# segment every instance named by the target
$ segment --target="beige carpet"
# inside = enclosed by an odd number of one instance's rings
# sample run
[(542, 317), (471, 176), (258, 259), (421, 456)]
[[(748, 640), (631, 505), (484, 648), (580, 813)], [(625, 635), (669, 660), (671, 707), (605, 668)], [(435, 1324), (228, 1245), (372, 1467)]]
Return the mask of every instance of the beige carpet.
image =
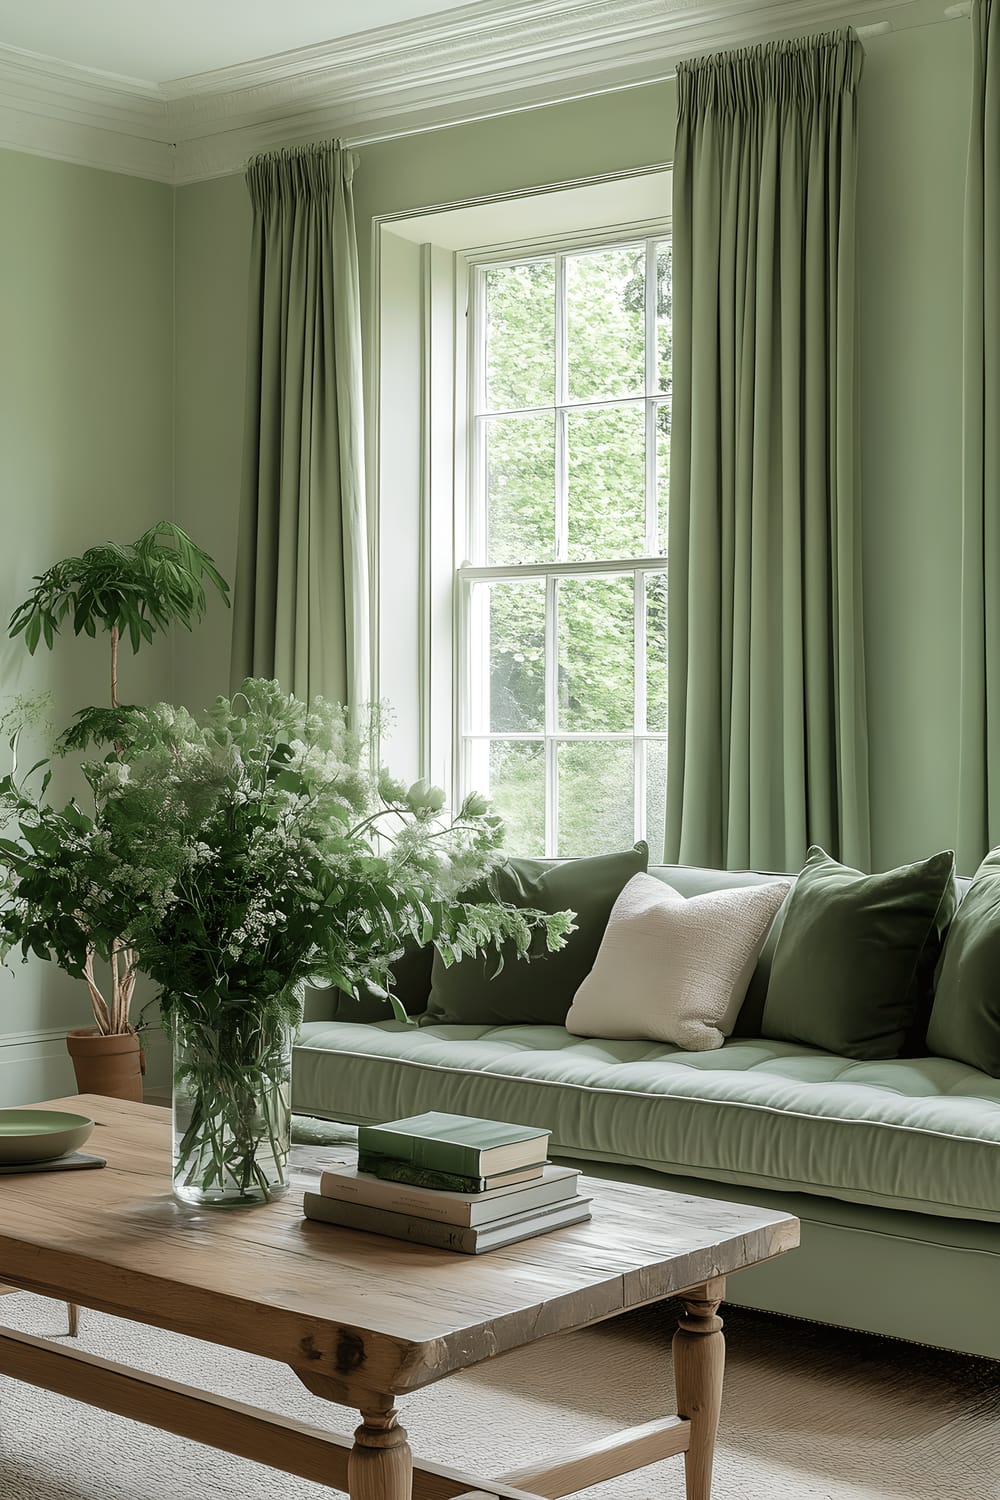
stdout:
[[(728, 1377), (714, 1493), (721, 1500), (1000, 1500), (1000, 1365), (730, 1309)], [(415, 1452), (482, 1473), (499, 1472), (544, 1454), (672, 1410), (668, 1352), (673, 1310), (664, 1306), (509, 1355), (411, 1397), (403, 1414)], [(0, 1377), (0, 1500), (318, 1500), (335, 1493)], [(316, 1401), (280, 1366), (83, 1310), (80, 1343), (90, 1351), (342, 1431), (353, 1425), (346, 1410)], [(682, 1460), (674, 1460), (586, 1492), (596, 1500), (683, 1500)], [(24, 1293), (0, 1299), (0, 1321), (35, 1334), (60, 1336), (66, 1328), (63, 1307)]]

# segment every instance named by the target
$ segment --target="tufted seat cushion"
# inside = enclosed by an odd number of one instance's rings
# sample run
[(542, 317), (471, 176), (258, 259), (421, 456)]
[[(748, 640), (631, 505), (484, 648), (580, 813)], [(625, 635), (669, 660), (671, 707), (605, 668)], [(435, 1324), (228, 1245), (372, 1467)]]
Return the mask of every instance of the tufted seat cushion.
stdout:
[(357, 1123), (409, 1116), (435, 1108), (551, 1128), (551, 1154), (647, 1167), (666, 1173), (761, 1188), (810, 1193), (875, 1206), (1000, 1223), (1000, 1081), (954, 1061), (930, 1057), (857, 1062), (790, 1043), (736, 1037), (719, 1050), (691, 1054), (649, 1042), (592, 1040), (571, 1036), (563, 1027), (535, 1025), (498, 1027), (435, 1025), (415, 1029), (393, 1021), (373, 1025), (318, 1021), (303, 1024), (295, 1056), (292, 1101), (297, 1112)]

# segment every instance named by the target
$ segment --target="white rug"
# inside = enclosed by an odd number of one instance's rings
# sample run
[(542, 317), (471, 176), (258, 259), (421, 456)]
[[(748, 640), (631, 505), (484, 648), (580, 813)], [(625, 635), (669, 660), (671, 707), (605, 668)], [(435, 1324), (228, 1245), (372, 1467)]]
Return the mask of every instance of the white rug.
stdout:
[[(1000, 1496), (1000, 1365), (728, 1309), (729, 1365), (713, 1495), (719, 1500), (980, 1500)], [(488, 1475), (673, 1410), (669, 1358), (674, 1309), (663, 1306), (511, 1354), (417, 1394), (403, 1404), (403, 1419), (417, 1454)], [(337, 1493), (0, 1377), (0, 1500), (328, 1500)], [(349, 1412), (313, 1399), (286, 1369), (268, 1362), (84, 1310), (81, 1316), (81, 1348), (343, 1432), (355, 1425)], [(677, 1459), (586, 1492), (596, 1500), (683, 1500), (682, 1460)], [(0, 1298), (0, 1322), (44, 1337), (65, 1333), (65, 1308), (26, 1293)]]

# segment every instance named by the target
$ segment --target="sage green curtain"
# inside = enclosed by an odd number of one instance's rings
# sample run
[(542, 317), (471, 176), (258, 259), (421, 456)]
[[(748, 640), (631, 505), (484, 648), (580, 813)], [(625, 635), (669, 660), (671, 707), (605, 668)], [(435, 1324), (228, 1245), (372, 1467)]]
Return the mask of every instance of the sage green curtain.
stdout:
[(246, 416), (232, 651), (232, 684), (249, 675), (276, 678), (286, 690), (309, 700), (318, 695), (358, 708), (369, 698), (369, 610), (360, 305), (352, 184), (356, 158), (337, 142), (262, 155), (250, 161), (246, 178), (252, 204), (252, 230)]
[(993, 0), (973, 0), (971, 16), (973, 72), (971, 121), (966, 188), (964, 301), (962, 619), (958, 858), (960, 870), (972, 873), (988, 850), (1000, 843), (1000, 6)]
[(723, 867), (797, 870), (810, 842), (865, 868), (870, 844), (858, 495), (855, 216), (858, 86), (864, 54), (855, 36), (846, 31), (718, 55), (678, 65), (679, 112), (673, 175), (673, 382), (669, 532), (667, 860)]

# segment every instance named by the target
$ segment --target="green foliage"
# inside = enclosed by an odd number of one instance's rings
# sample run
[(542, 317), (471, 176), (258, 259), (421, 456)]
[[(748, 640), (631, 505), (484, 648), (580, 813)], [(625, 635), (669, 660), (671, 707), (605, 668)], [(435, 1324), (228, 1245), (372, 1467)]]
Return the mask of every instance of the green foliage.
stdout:
[(281, 692), (277, 684), (249, 678), (232, 700), (221, 698), (200, 718), (165, 704), (129, 710), (129, 761), (112, 757), (86, 767), (96, 811), (87, 815), (74, 802), (57, 811), (29, 790), (9, 777), (0, 785), (0, 798), (17, 834), (0, 842), (0, 938), (5, 956), (16, 945), (82, 976), (89, 944), (106, 958), (116, 943), (127, 943), (138, 967), (159, 986), (167, 1027), (176, 1015), (223, 1027), (234, 1014), (295, 1015), (305, 983), (335, 986), (346, 994), (391, 992), (391, 967), (407, 939), (436, 944), (447, 964), (504, 939), (526, 956), (537, 933), (549, 950), (559, 947), (572, 927), (571, 913), (548, 915), (460, 899), (501, 861), (501, 825), (481, 797), (470, 796), (452, 819), (444, 811), (444, 793), (421, 780), (407, 788), (370, 763), (370, 744), (350, 731), (343, 708), (316, 700), (309, 706)]
[(206, 609), (206, 585), (212, 586), (228, 604), (228, 586), (207, 553), (201, 550), (182, 529), (167, 521), (160, 521), (129, 546), (107, 543), (87, 549), (81, 556), (63, 559), (35, 578), (34, 591), (14, 610), (9, 623), (10, 636), (22, 635), (32, 655), (42, 639), (48, 648), (69, 616), (76, 635), (115, 630), (128, 639), (134, 653), (158, 631), (176, 623), (190, 628)]
[(78, 711), (74, 716), (74, 722), (57, 738), (56, 747), (59, 753), (83, 752), (113, 743), (117, 748), (116, 752), (119, 758), (126, 756), (131, 745), (138, 708), (133, 705), (119, 705), (113, 708), (89, 707)]

